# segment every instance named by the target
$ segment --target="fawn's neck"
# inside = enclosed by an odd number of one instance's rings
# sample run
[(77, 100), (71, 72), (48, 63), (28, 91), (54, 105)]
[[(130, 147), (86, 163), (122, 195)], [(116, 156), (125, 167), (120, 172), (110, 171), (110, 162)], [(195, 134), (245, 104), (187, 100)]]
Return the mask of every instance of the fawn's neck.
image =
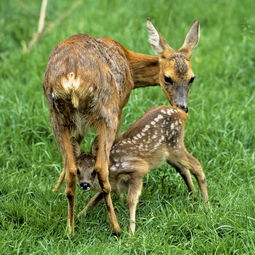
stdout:
[(130, 67), (132, 72), (135, 88), (141, 87), (152, 86), (157, 86), (159, 83), (159, 58), (155, 56), (152, 56), (138, 53), (127, 50), (126, 52), (126, 56), (129, 62)]

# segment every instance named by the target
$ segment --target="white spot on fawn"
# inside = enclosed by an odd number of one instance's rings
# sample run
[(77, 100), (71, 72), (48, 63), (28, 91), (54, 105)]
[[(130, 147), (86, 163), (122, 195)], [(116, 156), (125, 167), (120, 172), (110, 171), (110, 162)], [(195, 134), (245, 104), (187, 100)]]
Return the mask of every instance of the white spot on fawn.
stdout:
[(161, 119), (163, 119), (163, 117), (160, 113), (154, 120), (156, 122), (157, 122)]
[(121, 165), (122, 168), (126, 169), (126, 168), (130, 167), (130, 164), (127, 162), (123, 162)]
[(116, 171), (117, 169), (115, 165), (112, 165), (110, 168), (111, 171)]
[(173, 111), (172, 109), (168, 109), (167, 112), (168, 115), (170, 115), (174, 112)]

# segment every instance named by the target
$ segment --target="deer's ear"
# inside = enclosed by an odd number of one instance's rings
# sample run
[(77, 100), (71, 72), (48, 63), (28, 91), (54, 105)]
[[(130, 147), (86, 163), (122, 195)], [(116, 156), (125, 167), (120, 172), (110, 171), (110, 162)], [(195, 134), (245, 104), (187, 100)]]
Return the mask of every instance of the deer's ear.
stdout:
[(180, 51), (184, 52), (189, 57), (191, 57), (193, 49), (196, 47), (199, 41), (200, 37), (200, 24), (198, 20), (195, 20), (192, 25), (189, 31), (186, 36), (185, 40), (182, 46), (179, 50)]
[(72, 136), (71, 140), (73, 148), (73, 152), (76, 159), (79, 157), (82, 152), (80, 148), (80, 146), (76, 139), (73, 137)]
[(153, 25), (149, 19), (147, 19), (147, 28), (149, 36), (149, 42), (152, 47), (154, 51), (157, 55), (161, 55), (164, 51), (167, 48), (171, 50), (171, 48), (167, 43), (166, 41), (160, 34)]

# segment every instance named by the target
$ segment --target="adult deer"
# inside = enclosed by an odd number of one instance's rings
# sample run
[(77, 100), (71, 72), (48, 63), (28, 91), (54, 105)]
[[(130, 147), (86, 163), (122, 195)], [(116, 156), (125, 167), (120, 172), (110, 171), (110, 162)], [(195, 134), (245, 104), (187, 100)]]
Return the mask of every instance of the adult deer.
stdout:
[(123, 47), (120, 43), (108, 38), (96, 38), (82, 34), (75, 35), (59, 43), (55, 48), (49, 58), (43, 84), (46, 97), (48, 101), (53, 131), (62, 154), (64, 163), (64, 172), (66, 183), (66, 195), (68, 202), (68, 218), (70, 234), (74, 234), (74, 206), (77, 171), (76, 164), (70, 137), (74, 137), (80, 144), (89, 126), (96, 129), (98, 136), (98, 149), (95, 166), (106, 204), (109, 220), (113, 231), (117, 233), (121, 231), (114, 210), (110, 194), (110, 185), (108, 177), (109, 152), (119, 128), (122, 109), (128, 100), (132, 88), (151, 86), (160, 84), (172, 105), (176, 105), (188, 112), (187, 98), (190, 85), (195, 78), (191, 68), (190, 59), (193, 48), (197, 45), (199, 38), (199, 21), (194, 21), (185, 39), (183, 46), (177, 51), (173, 50), (148, 19), (147, 24), (149, 35), (149, 41), (158, 56), (151, 56), (133, 52)]

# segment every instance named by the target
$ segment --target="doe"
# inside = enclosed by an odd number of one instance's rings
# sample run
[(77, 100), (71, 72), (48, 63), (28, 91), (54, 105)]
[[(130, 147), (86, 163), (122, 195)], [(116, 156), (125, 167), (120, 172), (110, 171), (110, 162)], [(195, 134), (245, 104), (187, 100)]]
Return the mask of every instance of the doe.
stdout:
[[(117, 233), (121, 231), (114, 210), (110, 194), (111, 188), (108, 177), (109, 152), (119, 130), (122, 109), (127, 102), (132, 89), (160, 84), (172, 105), (176, 105), (188, 112), (187, 99), (190, 85), (194, 80), (190, 59), (193, 49), (199, 41), (199, 21), (194, 21), (185, 39), (183, 46), (177, 51), (173, 50), (148, 19), (147, 24), (149, 35), (149, 41), (158, 56), (153, 56), (137, 53), (124, 48), (120, 43), (108, 38), (97, 38), (83, 34), (74, 35), (58, 44), (50, 55), (43, 83), (44, 92), (48, 102), (53, 131), (62, 155), (64, 163), (64, 171), (62, 175), (66, 181), (66, 195), (68, 202), (68, 213), (69, 233), (74, 235), (74, 209), (77, 169), (71, 140), (73, 136), (80, 145), (88, 128), (95, 128), (98, 135), (98, 150), (95, 163), (95, 168), (105, 201), (109, 219), (112, 230)], [(60, 188), (57, 184), (56, 189)]]

